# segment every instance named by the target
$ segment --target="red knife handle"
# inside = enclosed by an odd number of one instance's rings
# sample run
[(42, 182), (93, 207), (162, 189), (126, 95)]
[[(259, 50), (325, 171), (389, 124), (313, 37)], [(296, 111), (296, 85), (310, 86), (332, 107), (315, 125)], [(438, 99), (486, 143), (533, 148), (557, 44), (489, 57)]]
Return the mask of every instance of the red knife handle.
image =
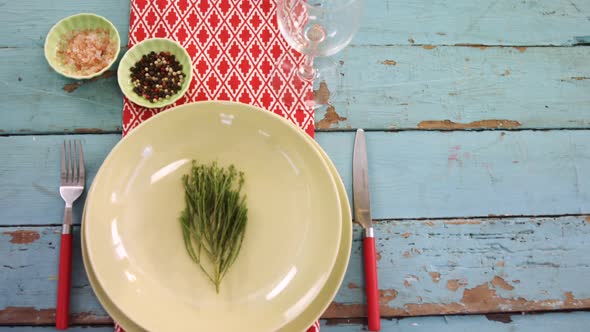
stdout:
[(368, 322), (368, 329), (371, 331), (380, 331), (380, 318), (379, 295), (378, 286), (377, 263), (376, 256), (375, 237), (365, 237), (363, 241), (365, 279), (366, 285), (367, 308)]
[(70, 295), (71, 275), (72, 238), (71, 233), (64, 234), (63, 232), (61, 236), (59, 270), (58, 281), (57, 305), (56, 312), (56, 329), (61, 330), (68, 328)]

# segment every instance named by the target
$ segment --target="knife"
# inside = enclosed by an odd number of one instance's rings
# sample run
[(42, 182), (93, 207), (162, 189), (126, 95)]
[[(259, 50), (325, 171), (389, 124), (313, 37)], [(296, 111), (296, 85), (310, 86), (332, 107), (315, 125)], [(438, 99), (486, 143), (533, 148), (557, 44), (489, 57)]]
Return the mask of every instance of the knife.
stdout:
[(380, 331), (380, 315), (376, 252), (373, 224), (371, 219), (369, 186), (368, 179), (368, 164), (365, 134), (363, 129), (358, 129), (355, 137), (353, 161), (353, 196), (355, 221), (361, 225), (364, 229), (363, 249), (364, 255), (364, 267), (366, 287), (365, 287), (367, 302), (368, 328), (371, 331)]

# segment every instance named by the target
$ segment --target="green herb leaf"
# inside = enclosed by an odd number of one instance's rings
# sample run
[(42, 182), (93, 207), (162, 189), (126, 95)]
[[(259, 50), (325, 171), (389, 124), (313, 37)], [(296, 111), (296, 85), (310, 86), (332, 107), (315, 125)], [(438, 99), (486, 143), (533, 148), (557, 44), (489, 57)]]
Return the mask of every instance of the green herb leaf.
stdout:
[[(204, 165), (193, 162), (191, 171), (182, 178), (185, 195), (186, 206), (179, 218), (183, 235), (183, 240), (187, 251), (192, 260), (199, 265), (202, 271), (215, 286), (216, 291), (218, 294), (221, 282), (237, 258), (243, 242), (247, 221), (246, 197), (241, 192), (244, 182), (244, 174), (240, 172), (232, 165), (227, 168), (220, 167), (216, 162), (209, 165)], [(202, 253), (212, 264), (212, 271), (208, 270), (201, 260)]]

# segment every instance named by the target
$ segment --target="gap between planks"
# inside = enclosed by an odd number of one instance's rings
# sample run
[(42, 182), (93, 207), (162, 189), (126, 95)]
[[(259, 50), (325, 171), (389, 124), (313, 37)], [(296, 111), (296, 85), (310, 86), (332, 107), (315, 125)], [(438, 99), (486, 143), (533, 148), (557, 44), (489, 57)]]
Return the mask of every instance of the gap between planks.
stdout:
[[(439, 132), (443, 133), (458, 132), (487, 132), (491, 131), (502, 132), (538, 132), (561, 131), (585, 131), (590, 130), (590, 127), (586, 128), (578, 128), (550, 127), (548, 128), (471, 128), (463, 129), (455, 128), (449, 129), (439, 128), (433, 129), (411, 128), (392, 128), (378, 129), (370, 128), (364, 129), (365, 132), (370, 132), (375, 133), (382, 132), (386, 133), (421, 132)], [(118, 130), (112, 131), (103, 131), (98, 129), (91, 131), (76, 131), (76, 130), (69, 132), (18, 132), (20, 133), (4, 132), (0, 131), (0, 138), (5, 137), (42, 136), (65, 136), (76, 135), (80, 136), (89, 135), (121, 135), (122, 131)], [(328, 133), (351, 132), (355, 132), (358, 128), (335, 128), (333, 129), (316, 129), (315, 133)]]
[[(387, 223), (392, 222), (415, 221), (442, 221), (440, 222), (459, 220), (480, 220), (484, 221), (489, 220), (516, 219), (522, 219), (551, 218), (555, 219), (569, 217), (575, 217), (586, 218), (590, 220), (590, 214), (564, 214), (552, 215), (548, 214), (542, 215), (494, 215), (493, 214), (486, 216), (465, 216), (443, 217), (404, 218), (391, 218), (373, 219), (373, 223)], [(45, 227), (61, 227), (62, 223), (50, 223), (46, 224), (0, 224), (0, 228), (28, 227), (32, 228)], [(73, 227), (79, 227), (81, 224), (74, 224)]]
[[(410, 316), (384, 316), (380, 319), (385, 320), (409, 319), (415, 317), (473, 316), (485, 316), (488, 320), (499, 321), (503, 323), (508, 323), (512, 322), (511, 316), (520, 315), (540, 315), (554, 313), (568, 313), (589, 311), (586, 309), (555, 309), (557, 310), (537, 311), (490, 312), (480, 313), (446, 314), (437, 314)], [(0, 326), (21, 327), (27, 326), (32, 327), (54, 326), (55, 322), (55, 309), (44, 309), (38, 310), (30, 308), (11, 307), (13, 308), (6, 308), (19, 317), (24, 314), (30, 314), (31, 310), (40, 314), (30, 320), (26, 319), (20, 320), (0, 320)], [(97, 316), (90, 313), (81, 313), (71, 316), (70, 326), (93, 327), (97, 327), (112, 326), (114, 322), (109, 316)], [(356, 324), (361, 325), (366, 325), (366, 317), (360, 315), (359, 317), (319, 318), (328, 326)]]
[(428, 49), (432, 49), (438, 47), (453, 47), (476, 48), (513, 48), (521, 50), (525, 50), (529, 48), (560, 48), (577, 47), (590, 46), (590, 42), (585, 39), (582, 35), (581, 37), (574, 37), (575, 41), (571, 43), (561, 44), (550, 44), (528, 45), (514, 45), (492, 44), (463, 43), (453, 44), (425, 44), (421, 43), (399, 44), (351, 44), (347, 47), (355, 48), (370, 47), (420, 47)]
[[(575, 36), (573, 43), (555, 44), (523, 45), (486, 44), (459, 43), (457, 44), (427, 44), (419, 43), (399, 44), (393, 44), (389, 43), (383, 44), (359, 44), (351, 43), (348, 47), (354, 48), (357, 47), (424, 47), (428, 48), (443, 47), (465, 47), (488, 48), (514, 48), (518, 49), (537, 48), (562, 48), (573, 47), (590, 46), (590, 42), (586, 41), (585, 36)], [(32, 46), (24, 46), (0, 45), (0, 50), (5, 49), (42, 49), (42, 46), (30, 47)], [(128, 48), (125, 46), (120, 46), (121, 51), (124, 51)]]

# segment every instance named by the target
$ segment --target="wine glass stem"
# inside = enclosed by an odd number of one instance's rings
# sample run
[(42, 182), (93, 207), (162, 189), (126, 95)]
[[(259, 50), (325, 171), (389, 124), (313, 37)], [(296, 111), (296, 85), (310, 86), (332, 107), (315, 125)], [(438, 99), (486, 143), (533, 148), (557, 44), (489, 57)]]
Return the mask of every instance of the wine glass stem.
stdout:
[(298, 71), (299, 77), (303, 80), (308, 81), (312, 81), (315, 79), (316, 75), (316, 70), (314, 67), (313, 60), (314, 60), (313, 56), (308, 55), (304, 55), (304, 60), (302, 64), (300, 66)]

